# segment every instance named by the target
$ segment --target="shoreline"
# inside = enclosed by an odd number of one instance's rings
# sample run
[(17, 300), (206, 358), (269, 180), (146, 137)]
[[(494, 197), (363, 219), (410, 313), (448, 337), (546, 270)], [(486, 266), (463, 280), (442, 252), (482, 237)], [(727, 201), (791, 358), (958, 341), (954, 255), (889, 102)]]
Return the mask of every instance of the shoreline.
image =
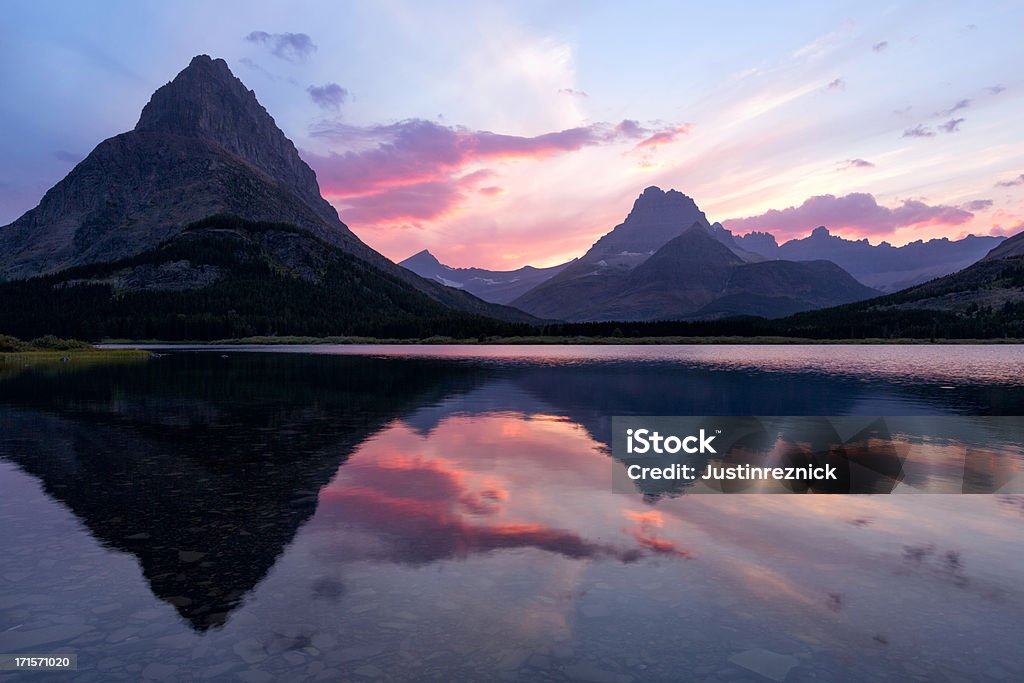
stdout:
[(558, 346), (571, 345), (590, 346), (641, 345), (811, 345), (818, 346), (841, 345), (874, 346), (881, 345), (1007, 345), (1024, 344), (1024, 339), (913, 339), (909, 338), (891, 339), (872, 338), (864, 339), (830, 339), (826, 340), (792, 337), (583, 337), (491, 337), (483, 339), (457, 339), (445, 337), (432, 337), (424, 339), (398, 339), (363, 337), (251, 337), (210, 341), (179, 341), (111, 339), (98, 342), (94, 349), (109, 350), (154, 346), (167, 347), (192, 347), (318, 345), (411, 345), (454, 346), (488, 346), (511, 345)]

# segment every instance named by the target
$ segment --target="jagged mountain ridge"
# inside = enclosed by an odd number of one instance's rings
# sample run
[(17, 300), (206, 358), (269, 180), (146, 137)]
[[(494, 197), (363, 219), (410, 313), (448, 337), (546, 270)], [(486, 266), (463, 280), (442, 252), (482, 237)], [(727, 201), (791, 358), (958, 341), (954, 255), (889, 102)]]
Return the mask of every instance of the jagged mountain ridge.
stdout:
[(45, 194), (39, 205), (0, 231), (0, 278), (21, 279), (90, 263), (114, 261), (154, 248), (195, 222), (213, 215), (233, 215), (248, 220), (291, 224), (368, 263), (436, 301), (454, 309), (506, 320), (528, 320), (521, 312), (489, 304), (470, 295), (425, 280), (396, 265), (363, 243), (339, 218), (334, 208), (321, 196), (315, 174), (254, 95), (231, 72), (225, 61), (200, 54), (171, 81), (157, 90), (143, 110), (135, 129), (102, 141), (82, 162)]
[(802, 313), (785, 320), (765, 332), (772, 334), (817, 338), (868, 337), (958, 338), (963, 339), (1019, 338), (1024, 336), (1024, 233), (1019, 233), (993, 249), (982, 259), (961, 271), (894, 293), (839, 307)]
[[(875, 290), (863, 286), (839, 267), (819, 265), (809, 266), (779, 260), (778, 265), (753, 268), (766, 259), (736, 245), (730, 232), (708, 219), (691, 198), (679, 192), (650, 186), (638, 197), (626, 219), (598, 241), (583, 257), (514, 301), (512, 305), (539, 317), (575, 321), (677, 319), (749, 314), (776, 317), (811, 308), (848, 302), (878, 294)], [(716, 309), (712, 304), (724, 298), (729, 304)], [(781, 284), (787, 282), (799, 291), (787, 292)], [(821, 277), (832, 278), (834, 282), (820, 283), (814, 280)], [(820, 295), (808, 290), (821, 289)]]
[(969, 235), (956, 241), (944, 238), (913, 242), (900, 247), (893, 246), (886, 241), (872, 246), (867, 239), (851, 240), (832, 234), (825, 226), (820, 226), (805, 238), (793, 239), (779, 245), (772, 233), (754, 232), (741, 236), (732, 236), (738, 246), (765, 258), (798, 261), (823, 259), (835, 262), (863, 283), (882, 291), (897, 291), (962, 269), (976, 262), (1004, 239), (1000, 237)]
[(456, 289), (462, 289), (486, 301), (499, 304), (507, 304), (539, 284), (559, 273), (573, 261), (546, 268), (538, 268), (528, 265), (518, 269), (509, 271), (496, 271), (479, 268), (456, 268), (441, 263), (433, 254), (424, 249), (398, 264), (422, 277)]

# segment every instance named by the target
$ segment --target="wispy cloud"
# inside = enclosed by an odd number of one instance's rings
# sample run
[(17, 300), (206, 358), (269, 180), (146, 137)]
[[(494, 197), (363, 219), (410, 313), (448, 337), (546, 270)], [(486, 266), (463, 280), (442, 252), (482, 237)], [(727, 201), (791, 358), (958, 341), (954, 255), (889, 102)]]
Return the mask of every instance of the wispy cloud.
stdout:
[(996, 84), (985, 89), (986, 92), (991, 95), (997, 95), (1005, 91), (1006, 88), (1000, 84)]
[(558, 94), (564, 94), (572, 96), (586, 98), (590, 96), (584, 91), (571, 88), (562, 88), (558, 90)]
[(966, 120), (963, 118), (955, 118), (939, 125), (938, 128), (943, 131), (949, 133), (959, 132), (959, 125)]
[(690, 130), (688, 124), (652, 128), (633, 120), (624, 120), (617, 124), (598, 123), (532, 136), (518, 136), (444, 125), (421, 119), (412, 119), (387, 125), (357, 126), (334, 122), (322, 124), (310, 133), (347, 149), (322, 155), (310, 154), (305, 155), (315, 169), (325, 195), (344, 205), (343, 217), (356, 223), (371, 224), (414, 222), (434, 219), (452, 212), (481, 181), (493, 175), (493, 171), (478, 168), (481, 164), (523, 160), (538, 160), (575, 152), (588, 147), (627, 143), (650, 148), (667, 143)]
[(949, 116), (959, 111), (969, 108), (972, 103), (972, 99), (961, 99), (954, 104), (953, 106), (946, 110), (940, 111), (935, 113), (934, 116), (941, 117)]
[(322, 86), (309, 86), (307, 90), (313, 102), (322, 109), (337, 111), (347, 100), (350, 94), (348, 90), (335, 83), (327, 83)]
[(881, 52), (887, 49), (889, 45), (889, 41), (882, 41), (877, 43), (872, 46), (872, 50), (877, 53), (877, 52)]
[(901, 137), (906, 138), (919, 138), (934, 137), (936, 133), (924, 125), (920, 125), (920, 124), (912, 128), (905, 129)]
[(833, 90), (845, 90), (846, 85), (845, 81), (841, 78), (836, 78), (828, 83), (826, 86), (826, 89)]
[(266, 46), (274, 56), (291, 62), (304, 62), (317, 48), (310, 36), (304, 33), (270, 33), (263, 31), (254, 31), (245, 36), (245, 40), (256, 44)]
[(641, 149), (645, 149), (655, 148), (676, 141), (679, 137), (690, 133), (693, 127), (691, 123), (684, 124), (657, 131), (637, 143), (636, 148)]
[(992, 207), (994, 203), (992, 199), (980, 199), (967, 202), (961, 206), (964, 210), (974, 212), (983, 211)]
[(1018, 176), (1012, 179), (1008, 180), (1000, 181), (995, 184), (996, 187), (1013, 187), (1017, 186), (1024, 185), (1024, 172)]
[(875, 164), (866, 160), (859, 158), (845, 160), (837, 170), (844, 170), (860, 168), (875, 168)]

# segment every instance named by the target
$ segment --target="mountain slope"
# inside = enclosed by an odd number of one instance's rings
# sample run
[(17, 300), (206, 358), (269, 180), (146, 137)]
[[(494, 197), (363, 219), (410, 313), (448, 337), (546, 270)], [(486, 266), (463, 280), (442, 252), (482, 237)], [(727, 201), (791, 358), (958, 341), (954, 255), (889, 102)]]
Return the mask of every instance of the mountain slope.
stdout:
[(789, 240), (780, 246), (770, 233), (756, 232), (732, 238), (738, 246), (769, 259), (782, 259), (794, 261), (829, 260), (840, 266), (864, 284), (888, 292), (900, 290), (962, 269), (977, 261), (1001, 242), (1003, 238), (971, 235), (954, 241), (945, 238), (913, 242), (897, 248), (886, 242), (871, 246), (867, 239), (849, 240), (830, 233), (824, 226), (816, 228), (807, 238)]
[(542, 318), (569, 320), (590, 319), (585, 311), (593, 311), (593, 306), (614, 296), (619, 292), (629, 272), (650, 257), (656, 251), (695, 223), (709, 228), (710, 223), (691, 198), (674, 190), (665, 191), (653, 186), (645, 189), (636, 200), (626, 219), (597, 241), (586, 253), (555, 276), (512, 301), (511, 305)]
[(454, 309), (509, 320), (527, 319), (520, 312), (482, 302), (469, 294), (426, 281), (390, 261), (360, 241), (339, 218), (333, 207), (321, 197), (315, 175), (271, 117), (222, 60), (199, 55), (169, 83), (158, 89), (143, 110), (135, 129), (102, 142), (62, 180), (45, 194), (39, 205), (0, 231), (0, 277), (15, 279), (55, 272), (72, 266), (117, 260), (157, 246), (194, 222), (216, 214), (229, 214), (255, 221), (283, 222), (303, 229), (336, 248), (360, 258), (430, 298)]
[(248, 89), (232, 75), (225, 62), (204, 55), (198, 56), (171, 82), (158, 89), (143, 110), (135, 130), (105, 140), (42, 198), (40, 205), (0, 231), (0, 273), (15, 278), (51, 272), (74, 265), (121, 258), (158, 244), (194, 221), (222, 212), (254, 220), (277, 220), (297, 225), (348, 251), (365, 256), (369, 251), (339, 219), (333, 208), (320, 196), (314, 172), (300, 159), (295, 148)]
[(869, 297), (878, 292), (862, 285), (839, 267), (829, 262), (800, 263), (785, 261), (745, 262), (700, 224), (696, 222), (690, 229), (668, 243), (628, 275), (619, 294), (591, 309), (588, 320), (607, 320), (705, 319), (744, 315), (779, 317), (810, 309), (850, 302)]
[(45, 334), (87, 339), (118, 338), (182, 340), (205, 340), (254, 335), (360, 335), (390, 337), (463, 336), (503, 329), (500, 322), (454, 310), (409, 287), (398, 278), (300, 228), (285, 224), (252, 222), (229, 216), (214, 216), (191, 225), (157, 247), (118, 261), (79, 266), (44, 276), (0, 284), (0, 333), (28, 339)]
[(814, 308), (858, 300), (878, 293), (862, 285), (837, 266), (797, 264), (786, 261), (769, 261), (736, 244), (731, 233), (716, 223), (711, 225), (692, 199), (676, 191), (649, 187), (638, 197), (625, 221), (599, 240), (584, 256), (510, 304), (539, 317), (572, 321), (643, 320), (721, 317), (731, 315), (758, 315), (776, 317)]
[(423, 250), (400, 262), (399, 265), (426, 279), (435, 281), (445, 286), (464, 290), (486, 301), (499, 304), (506, 304), (562, 271), (570, 262), (546, 268), (538, 268), (527, 266), (511, 271), (495, 271), (479, 268), (454, 268), (441, 263), (427, 250)]
[(844, 306), (805, 313), (778, 322), (780, 326), (772, 333), (816, 338), (843, 337), (916, 337), (969, 338), (1024, 337), (1024, 232), (1005, 241), (978, 262), (960, 271), (902, 291)]

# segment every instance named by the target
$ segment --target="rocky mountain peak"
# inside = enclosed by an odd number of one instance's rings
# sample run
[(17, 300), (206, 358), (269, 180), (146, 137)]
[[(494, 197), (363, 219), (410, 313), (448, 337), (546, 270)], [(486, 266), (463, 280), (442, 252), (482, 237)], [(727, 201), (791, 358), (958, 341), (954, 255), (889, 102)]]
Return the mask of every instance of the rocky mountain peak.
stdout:
[(677, 218), (688, 217), (692, 214), (699, 214), (703, 216), (693, 199), (677, 190), (671, 189), (666, 192), (655, 186), (650, 186), (644, 190), (634, 203), (627, 220), (638, 220), (642, 221), (651, 220), (660, 221), (672, 217)]
[(256, 97), (232, 72), (224, 60), (198, 54), (173, 80), (156, 90), (143, 110), (135, 128), (136, 132), (178, 135), (212, 142), (282, 183), (321, 212), (324, 208), (315, 174), (300, 158), (297, 150)]
[(400, 265), (416, 272), (416, 267), (426, 267), (424, 266), (439, 267), (442, 265), (434, 255), (428, 249), (424, 249), (402, 261)]

